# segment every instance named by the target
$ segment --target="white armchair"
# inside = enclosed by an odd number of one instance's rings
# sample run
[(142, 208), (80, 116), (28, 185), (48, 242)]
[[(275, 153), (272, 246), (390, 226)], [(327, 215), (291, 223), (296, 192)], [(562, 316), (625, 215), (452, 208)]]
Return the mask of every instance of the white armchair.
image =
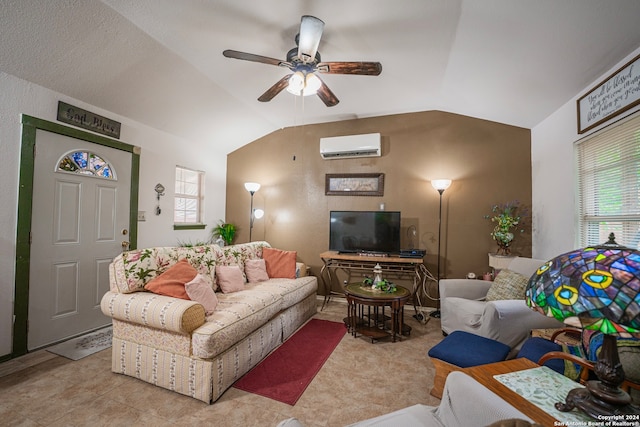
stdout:
[[(530, 333), (531, 329), (544, 328), (556, 328), (564, 326), (559, 321), (545, 316), (529, 308), (523, 299), (484, 301), (487, 293), (493, 282), (484, 280), (466, 279), (440, 279), (439, 284), (439, 290), (441, 309), (441, 325), (443, 333), (448, 334), (456, 330), (461, 330), (499, 341), (509, 346), (514, 350), (519, 348)], [(521, 274), (528, 278), (546, 261), (529, 258), (516, 257), (509, 264), (508, 269)]]
[[(351, 427), (471, 427), (492, 425), (503, 420), (513, 420), (507, 426), (533, 426), (533, 420), (508, 403), (496, 394), (463, 372), (453, 371), (447, 377), (442, 399), (439, 407), (434, 407), (418, 404), (373, 418), (349, 425)], [(297, 418), (289, 418), (280, 422), (276, 427), (305, 427)], [(520, 420), (516, 425), (515, 420)]]

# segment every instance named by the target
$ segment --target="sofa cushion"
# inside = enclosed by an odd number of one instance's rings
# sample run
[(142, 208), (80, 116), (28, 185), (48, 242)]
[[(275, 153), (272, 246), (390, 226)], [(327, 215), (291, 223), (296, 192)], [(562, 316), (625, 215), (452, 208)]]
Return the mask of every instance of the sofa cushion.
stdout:
[(240, 291), (244, 289), (244, 277), (238, 265), (230, 265), (228, 266), (217, 266), (216, 271), (217, 281), (219, 286), (223, 293), (231, 293)]
[(255, 259), (262, 258), (262, 254), (263, 248), (267, 248), (270, 247), (268, 243), (263, 241), (254, 242), (232, 245), (221, 248), (218, 260), (218, 265), (239, 265), (246, 282), (245, 267), (245, 261), (249, 259)]
[(269, 280), (269, 277), (267, 273), (265, 261), (264, 259), (251, 259), (245, 261), (245, 272), (247, 279), (249, 283), (261, 282)]
[(197, 274), (193, 280), (185, 284), (185, 289), (190, 299), (199, 303), (202, 304), (205, 310), (205, 315), (211, 315), (215, 309), (218, 303), (217, 296), (201, 274)]
[(486, 300), (490, 301), (514, 299), (523, 300), (525, 299), (525, 290), (528, 283), (528, 278), (519, 273), (506, 269), (504, 269), (499, 272), (487, 293)]
[(282, 310), (286, 309), (300, 302), (310, 295), (317, 293), (317, 281), (315, 276), (306, 276), (301, 278), (295, 279), (274, 278), (258, 284), (248, 284), (247, 287), (250, 288), (254, 287), (258, 289), (265, 290), (278, 294), (282, 299)]
[(194, 267), (190, 265), (189, 261), (183, 259), (173, 265), (164, 272), (148, 282), (144, 287), (144, 289), (160, 295), (164, 295), (184, 299), (190, 299), (185, 288), (185, 284), (193, 280), (198, 273)]
[(205, 279), (212, 289), (216, 290), (215, 277), (215, 267), (218, 260), (221, 256), (221, 249), (215, 245), (205, 245), (192, 247), (159, 247), (140, 249), (124, 252), (115, 257), (110, 268), (110, 282), (111, 290), (126, 293), (136, 292), (144, 289), (144, 285), (152, 279), (161, 274), (181, 259), (187, 259)]
[(192, 337), (193, 356), (206, 359), (211, 358), (226, 350), (266, 323), (282, 309), (282, 298), (275, 292), (261, 289), (262, 283), (241, 291), (218, 295), (219, 302), (213, 314), (207, 318), (205, 323), (194, 331)]
[(201, 274), (205, 280), (214, 291), (217, 290), (215, 278), (215, 268), (218, 262), (221, 252), (220, 248), (216, 245), (201, 245), (203, 246), (183, 247), (176, 248), (179, 258), (189, 260), (190, 264), (196, 268), (197, 272)]
[(296, 262), (297, 252), (270, 248), (264, 248), (263, 253), (263, 259), (265, 260), (267, 272), (269, 278), (283, 278), (296, 279)]

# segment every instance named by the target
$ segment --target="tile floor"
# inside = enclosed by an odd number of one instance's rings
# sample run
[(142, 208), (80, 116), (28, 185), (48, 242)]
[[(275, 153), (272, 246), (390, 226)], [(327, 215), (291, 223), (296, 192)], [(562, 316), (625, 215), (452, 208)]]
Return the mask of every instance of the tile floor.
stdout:
[[(409, 337), (400, 342), (380, 341), (373, 344), (368, 340), (346, 335), (297, 403), (292, 406), (232, 388), (211, 406), (201, 402), (110, 371), (111, 350), (106, 350), (75, 362), (43, 350), (0, 364), (0, 426), (197, 426), (201, 425), (230, 426), (274, 426), (283, 419), (296, 416), (306, 427), (342, 426), (418, 403), (437, 405), (440, 401), (429, 395), (435, 371), (426, 354), (429, 348), (442, 339), (439, 319), (430, 318), (426, 325), (418, 322), (412, 317), (413, 311), (408, 309), (404, 319), (413, 329)], [(342, 321), (346, 314), (346, 303), (334, 300), (315, 318), (337, 321)]]

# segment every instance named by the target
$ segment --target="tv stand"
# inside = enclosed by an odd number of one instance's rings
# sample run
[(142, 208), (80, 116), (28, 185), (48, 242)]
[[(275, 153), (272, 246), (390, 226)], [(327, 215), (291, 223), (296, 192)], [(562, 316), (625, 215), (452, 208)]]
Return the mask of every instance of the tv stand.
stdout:
[[(373, 277), (373, 269), (376, 264), (381, 264), (383, 278), (402, 279), (412, 280), (413, 284), (412, 296), (414, 309), (416, 309), (416, 294), (422, 285), (429, 281), (436, 281), (435, 277), (425, 266), (422, 258), (409, 258), (388, 254), (384, 256), (379, 253), (373, 255), (364, 252), (348, 253), (341, 253), (337, 251), (327, 251), (320, 254), (323, 264), (320, 273), (325, 292), (324, 300), (321, 310), (325, 307), (332, 295), (344, 295), (344, 293), (333, 291), (332, 282), (337, 279), (336, 271), (341, 270), (347, 274), (346, 284), (350, 284), (352, 275)], [(344, 290), (345, 285), (340, 283), (340, 288)]]

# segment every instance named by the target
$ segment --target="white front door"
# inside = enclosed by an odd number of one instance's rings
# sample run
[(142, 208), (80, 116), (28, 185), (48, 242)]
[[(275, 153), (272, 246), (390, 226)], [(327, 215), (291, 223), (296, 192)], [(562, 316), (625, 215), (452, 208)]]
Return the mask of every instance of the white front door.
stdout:
[(100, 300), (109, 287), (108, 265), (123, 248), (123, 242), (129, 242), (131, 153), (39, 129), (36, 134), (32, 213), (27, 346), (30, 351), (109, 324), (111, 320), (100, 312)]

